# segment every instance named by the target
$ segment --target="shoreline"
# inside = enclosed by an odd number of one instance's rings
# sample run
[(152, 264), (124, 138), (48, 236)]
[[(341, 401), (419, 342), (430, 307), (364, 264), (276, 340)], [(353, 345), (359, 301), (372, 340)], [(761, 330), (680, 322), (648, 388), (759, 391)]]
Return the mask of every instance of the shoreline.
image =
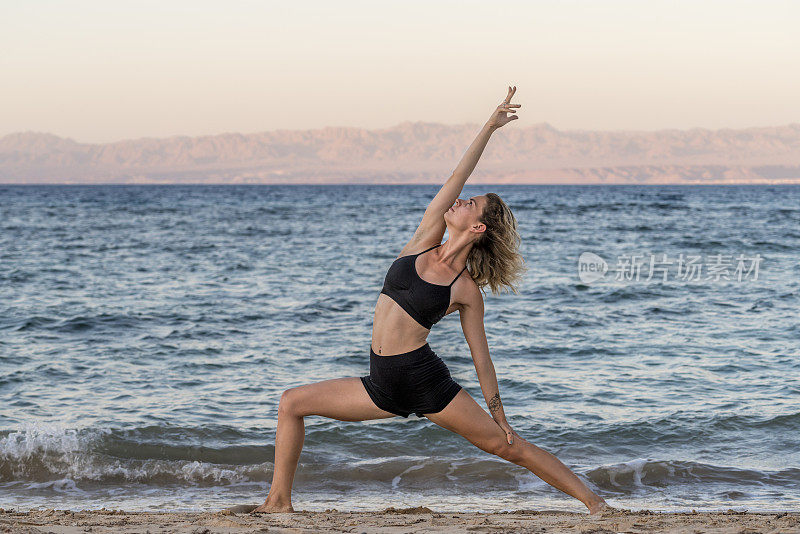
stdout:
[(366, 512), (351, 512), (329, 509), (323, 512), (302, 511), (255, 515), (224, 510), (215, 512), (129, 512), (105, 509), (78, 511), (46, 509), (26, 511), (0, 510), (0, 532), (105, 533), (181, 532), (211, 534), (257, 532), (327, 532), (390, 533), (417, 531), (449, 533), (462, 532), (494, 533), (508, 531), (561, 533), (588, 532), (598, 533), (619, 532), (633, 533), (656, 532), (686, 533), (703, 532), (725, 533), (754, 532), (800, 532), (800, 511), (772, 512), (753, 512), (732, 510), (709, 512), (668, 512), (619, 510), (597, 517), (582, 513), (551, 510), (519, 510), (499, 513), (437, 511), (424, 507), (398, 509), (391, 507), (380, 511)]

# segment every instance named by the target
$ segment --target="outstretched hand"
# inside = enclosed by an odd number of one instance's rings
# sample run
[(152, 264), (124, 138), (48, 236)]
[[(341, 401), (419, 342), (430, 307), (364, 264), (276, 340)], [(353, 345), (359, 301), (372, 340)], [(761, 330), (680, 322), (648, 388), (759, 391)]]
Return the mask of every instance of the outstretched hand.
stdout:
[(488, 125), (494, 129), (497, 129), (514, 120), (518, 119), (515, 108), (521, 107), (521, 104), (511, 104), (510, 101), (516, 91), (516, 87), (509, 86), (507, 95), (503, 102), (497, 107), (488, 121)]

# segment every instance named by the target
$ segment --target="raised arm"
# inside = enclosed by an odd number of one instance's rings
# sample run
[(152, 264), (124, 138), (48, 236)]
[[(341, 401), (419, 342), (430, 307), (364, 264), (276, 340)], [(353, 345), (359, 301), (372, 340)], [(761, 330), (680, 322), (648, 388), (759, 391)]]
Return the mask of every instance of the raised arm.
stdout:
[(507, 96), (501, 104), (496, 108), (462, 158), (450, 177), (431, 202), (426, 211), (441, 216), (453, 205), (460, 194), (467, 180), (476, 166), (493, 132), (499, 128), (519, 117), (514, 114), (521, 104), (511, 104), (510, 101), (516, 91), (515, 87), (509, 87)]
[(421, 246), (440, 243), (446, 229), (444, 214), (455, 202), (476, 165), (492, 133), (504, 125), (518, 118), (515, 108), (522, 107), (518, 104), (511, 104), (510, 100), (516, 91), (516, 87), (509, 87), (508, 94), (506, 98), (494, 111), (466, 152), (452, 174), (427, 207), (421, 222), (410, 241), (404, 248), (402, 253)]

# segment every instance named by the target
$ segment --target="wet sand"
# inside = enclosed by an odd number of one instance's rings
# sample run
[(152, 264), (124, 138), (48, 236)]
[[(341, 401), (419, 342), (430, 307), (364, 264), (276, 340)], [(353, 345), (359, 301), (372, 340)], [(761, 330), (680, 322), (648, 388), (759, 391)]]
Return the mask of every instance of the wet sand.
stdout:
[(682, 513), (620, 510), (599, 517), (570, 512), (525, 510), (497, 513), (462, 513), (431, 510), (425, 507), (402, 509), (389, 508), (374, 512), (343, 512), (337, 511), (280, 513), (255, 515), (227, 510), (204, 513), (136, 513), (105, 509), (79, 512), (51, 510), (15, 511), (0, 510), (0, 532), (52, 533), (180, 533), (203, 534), (259, 532), (284, 533), (340, 532), (365, 533), (402, 533), (406, 532), (471, 533), (523, 532), (540, 533), (648, 533), (659, 532), (682, 533), (800, 533), (800, 512), (777, 513), (733, 511)]

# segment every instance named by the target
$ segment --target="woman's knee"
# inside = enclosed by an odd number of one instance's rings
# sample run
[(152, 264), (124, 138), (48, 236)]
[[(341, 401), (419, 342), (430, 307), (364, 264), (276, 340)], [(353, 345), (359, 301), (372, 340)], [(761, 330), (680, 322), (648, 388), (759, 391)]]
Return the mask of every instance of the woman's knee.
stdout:
[(518, 463), (522, 458), (522, 449), (523, 443), (515, 436), (513, 444), (509, 444), (504, 436), (503, 438), (498, 440), (491, 445), (491, 453), (499, 457), (512, 463)]
[(508, 443), (504, 441), (498, 436), (485, 441), (480, 443), (473, 442), (477, 447), (488, 453), (493, 455), (502, 457), (507, 452)]
[(302, 407), (302, 393), (296, 388), (290, 388), (283, 392), (279, 401), (278, 412), (286, 415), (297, 416), (301, 415)]

